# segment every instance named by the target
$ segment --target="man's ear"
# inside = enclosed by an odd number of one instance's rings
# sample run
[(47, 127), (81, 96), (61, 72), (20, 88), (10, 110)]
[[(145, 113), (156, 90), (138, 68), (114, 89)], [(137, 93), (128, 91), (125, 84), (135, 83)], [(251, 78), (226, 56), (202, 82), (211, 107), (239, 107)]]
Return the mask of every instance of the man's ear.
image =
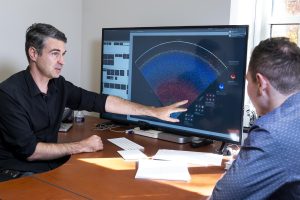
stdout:
[(36, 49), (33, 47), (29, 47), (28, 52), (29, 56), (32, 61), (36, 61), (37, 57), (38, 57), (38, 53)]
[(258, 94), (261, 95), (264, 93), (265, 93), (269, 83), (268, 79), (266, 77), (259, 73), (257, 73), (256, 76), (256, 80), (258, 87)]

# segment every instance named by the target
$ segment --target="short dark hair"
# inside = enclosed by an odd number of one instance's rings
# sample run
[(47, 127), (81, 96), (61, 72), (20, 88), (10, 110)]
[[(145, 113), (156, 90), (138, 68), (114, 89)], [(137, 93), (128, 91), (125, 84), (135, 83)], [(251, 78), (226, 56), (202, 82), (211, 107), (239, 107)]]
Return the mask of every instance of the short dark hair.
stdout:
[(249, 64), (249, 71), (253, 80), (256, 81), (256, 74), (259, 73), (267, 77), (273, 87), (281, 93), (287, 95), (296, 92), (300, 90), (300, 48), (295, 43), (291, 42), (288, 38), (282, 37), (278, 37), (276, 38), (271, 38), (261, 41), (258, 46), (255, 47), (252, 53)]
[(30, 47), (34, 47), (37, 51), (40, 56), (43, 49), (45, 40), (50, 37), (56, 39), (60, 40), (66, 43), (67, 39), (64, 33), (58, 30), (58, 29), (51, 25), (42, 23), (37, 23), (33, 24), (27, 29), (26, 34), (25, 50), (28, 61), (30, 61), (28, 50)]

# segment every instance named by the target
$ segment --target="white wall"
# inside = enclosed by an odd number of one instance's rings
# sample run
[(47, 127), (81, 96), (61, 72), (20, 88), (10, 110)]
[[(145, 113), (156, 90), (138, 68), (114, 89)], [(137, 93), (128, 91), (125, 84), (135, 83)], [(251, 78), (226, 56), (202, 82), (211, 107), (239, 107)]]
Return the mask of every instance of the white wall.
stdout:
[(82, 69), (81, 76), (83, 88), (97, 92), (100, 92), (100, 76), (101, 54), (101, 29), (104, 27), (134, 27), (157, 26), (172, 26), (195, 25), (210, 25), (214, 24), (219, 25), (229, 24), (230, 14), (230, 0), (212, 0), (208, 1), (202, 0), (128, 0), (124, 1), (116, 0), (90, 0), (88, 1), (83, 1), (83, 14), (82, 53)]
[[(249, 25), (249, 36), (248, 40), (247, 59), (247, 65), (248, 65), (253, 48), (256, 46), (255, 39), (254, 40), (255, 32), (258, 28), (255, 21), (256, 17), (256, 11), (258, 7), (257, 2), (257, 0), (246, 1), (242, 0), (231, 0), (230, 19), (230, 24), (238, 24)], [(243, 122), (245, 127), (248, 127), (250, 124), (250, 118), (249, 114), (250, 112), (255, 110), (254, 106), (253, 106), (247, 93), (246, 86), (247, 88), (247, 83), (246, 81), (245, 92), (245, 99), (244, 120)], [(259, 0), (262, 1), (267, 1), (265, 0)], [(247, 110), (249, 110), (250, 109), (249, 113)]]
[(81, 76), (82, 80), (82, 87), (97, 92), (100, 90), (100, 81), (101, 47), (101, 28), (106, 27), (128, 27), (159, 26), (202, 25), (216, 24), (218, 25), (229, 24), (230, 12), (230, 0), (212, 0), (208, 1), (200, 0), (128, 0), (124, 1), (116, 0), (91, 0), (87, 1), (83, 1), (83, 23), (82, 46), (82, 71)]
[(240, 24), (245, 25), (249, 25), (249, 30), (248, 49), (248, 58), (252, 50), (254, 45), (254, 38), (253, 40), (255, 27), (256, 5), (256, 0), (247, 1), (239, 0), (231, 0), (230, 19), (230, 24), (236, 24), (236, 25)]
[(66, 61), (65, 67), (62, 73), (66, 78), (76, 84), (80, 85), (81, 75), (80, 77), (81, 65), (81, 47), (82, 29), (81, 25), (82, 19), (82, 0), (28, 0), (24, 1), (20, 0), (0, 0), (0, 25), (1, 29), (0, 42), (0, 82), (4, 80), (13, 74), (21, 70), (25, 69), (28, 64), (25, 53), (25, 33), (27, 28), (32, 24), (38, 22), (48, 23), (53, 25), (65, 33), (68, 39)]

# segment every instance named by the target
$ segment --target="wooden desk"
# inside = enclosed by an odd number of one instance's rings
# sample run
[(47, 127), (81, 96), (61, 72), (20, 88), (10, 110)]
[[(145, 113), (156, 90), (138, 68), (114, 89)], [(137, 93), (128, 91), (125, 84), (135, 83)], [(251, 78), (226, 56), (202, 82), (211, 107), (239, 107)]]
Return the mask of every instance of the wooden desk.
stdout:
[[(159, 149), (193, 150), (210, 152), (217, 148), (217, 146), (211, 145), (205, 148), (192, 149), (188, 144), (181, 145), (173, 143), (141, 136), (137, 135), (128, 135), (121, 133), (106, 131), (98, 131), (92, 130), (95, 124), (100, 122), (99, 118), (87, 117), (83, 124), (77, 124), (67, 133), (60, 133), (59, 138), (59, 142), (69, 142), (76, 141), (94, 134), (101, 136), (105, 150), (93, 153), (84, 153), (71, 156), (70, 160), (62, 166), (54, 170), (32, 176), (37, 180), (51, 184), (49, 187), (57, 186), (56, 187), (76, 194), (78, 198), (109, 200), (114, 199), (147, 200), (160, 199), (158, 200), (181, 199), (187, 199), (191, 200), (196, 199), (206, 199), (210, 194), (214, 186), (224, 171), (224, 167), (201, 167), (189, 168), (192, 178), (189, 183), (178, 181), (161, 181), (134, 179), (137, 170), (136, 163), (124, 161), (117, 152), (120, 148), (107, 141), (108, 138), (122, 137), (126, 137), (145, 147), (144, 153), (149, 156), (154, 155)], [(32, 178), (24, 178), (24, 180), (33, 181)], [(41, 186), (32, 186), (38, 188)]]
[(48, 183), (37, 179), (34, 177), (26, 177), (22, 178), (21, 178), (0, 183), (0, 199), (3, 200), (18, 200), (23, 199), (21, 200), (43, 199), (51, 199), (80, 200), (87, 199), (70, 191), (67, 191), (64, 189)]

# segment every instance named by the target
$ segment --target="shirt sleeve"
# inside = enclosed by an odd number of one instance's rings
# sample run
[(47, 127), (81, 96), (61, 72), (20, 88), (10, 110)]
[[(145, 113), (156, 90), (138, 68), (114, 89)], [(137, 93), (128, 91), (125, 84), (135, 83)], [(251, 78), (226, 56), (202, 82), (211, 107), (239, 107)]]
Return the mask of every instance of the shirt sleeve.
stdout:
[(0, 126), (1, 140), (5, 140), (6, 148), (9, 148), (11, 152), (21, 159), (25, 159), (31, 155), (32, 155), (35, 150), (37, 143), (36, 137), (32, 131), (30, 126), (28, 117), (25, 110), (16, 102), (9, 96), (5, 92), (0, 91)]
[(251, 132), (245, 142), (237, 158), (221, 180), (219, 180), (214, 189), (211, 199), (215, 200), (222, 199), (265, 199), (271, 195), (283, 181), (285, 176), (285, 171), (279, 166), (283, 165), (277, 162), (278, 159), (274, 159), (277, 149), (274, 141), (268, 132), (262, 129), (258, 129)]
[(102, 113), (105, 112), (105, 105), (107, 97), (108, 96), (104, 94), (100, 94), (83, 89), (74, 85), (70, 82), (66, 81), (65, 88), (66, 86), (67, 96), (67, 107), (74, 109), (90, 111)]

